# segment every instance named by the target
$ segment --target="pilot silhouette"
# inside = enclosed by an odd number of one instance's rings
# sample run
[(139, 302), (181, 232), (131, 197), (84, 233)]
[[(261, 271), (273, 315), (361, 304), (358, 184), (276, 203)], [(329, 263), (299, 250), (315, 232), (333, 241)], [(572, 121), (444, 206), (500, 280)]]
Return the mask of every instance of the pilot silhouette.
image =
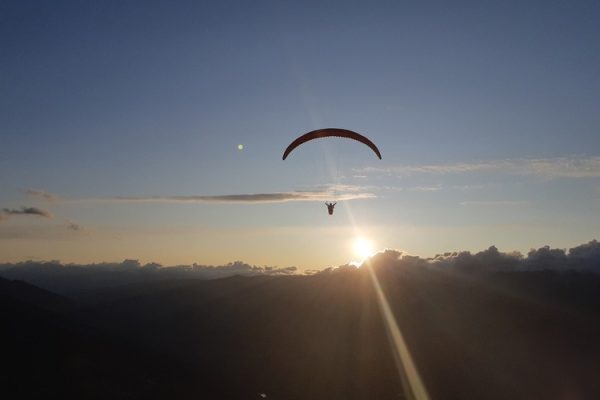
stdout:
[(327, 206), (329, 215), (333, 215), (334, 209), (334, 208), (337, 203), (327, 203), (326, 201), (325, 205)]

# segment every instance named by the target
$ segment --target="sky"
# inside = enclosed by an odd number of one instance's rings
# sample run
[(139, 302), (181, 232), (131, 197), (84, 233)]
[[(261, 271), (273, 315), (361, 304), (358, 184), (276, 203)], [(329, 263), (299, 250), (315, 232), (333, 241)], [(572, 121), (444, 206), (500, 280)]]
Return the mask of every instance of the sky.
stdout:
[[(599, 237), (600, 220), (600, 4), (595, 1), (459, 1), (455, 2), (243, 1), (0, 1), (0, 261), (49, 260), (85, 263), (130, 259), (167, 264), (221, 264), (237, 260), (252, 264), (311, 269), (343, 264), (360, 256), (352, 248), (358, 236), (370, 241), (374, 250), (389, 248), (424, 257), (456, 250), (478, 251), (494, 245), (504, 251), (523, 251), (546, 245), (565, 249)], [(343, 139), (322, 139), (304, 144), (283, 161), (280, 157), (289, 143), (304, 132), (331, 127), (350, 129), (369, 137), (382, 152), (382, 161), (360, 143)], [(330, 217), (323, 202), (338, 201), (334, 215)]]

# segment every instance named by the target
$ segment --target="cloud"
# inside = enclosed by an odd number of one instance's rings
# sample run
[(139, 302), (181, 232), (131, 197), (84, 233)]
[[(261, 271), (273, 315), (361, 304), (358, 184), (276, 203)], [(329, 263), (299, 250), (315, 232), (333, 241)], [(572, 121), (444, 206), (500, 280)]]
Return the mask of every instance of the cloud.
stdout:
[(433, 185), (428, 186), (418, 186), (410, 188), (407, 190), (414, 192), (427, 192), (438, 191), (442, 189), (442, 186), (440, 185)]
[(436, 268), (456, 270), (466, 272), (489, 271), (519, 271), (524, 269), (523, 260), (523, 256), (518, 252), (511, 252), (507, 253), (501, 252), (494, 246), (490, 246), (488, 249), (472, 254), (467, 251), (445, 253), (426, 260), (428, 265)]
[(467, 173), (485, 170), (491, 170), (498, 169), (501, 165), (498, 163), (456, 163), (454, 164), (449, 164), (415, 165), (401, 165), (393, 167), (384, 168), (376, 167), (367, 167), (363, 169), (357, 170), (357, 172), (372, 173), (384, 173), (390, 175), (408, 176), (420, 174), (432, 174), (437, 175), (452, 174)]
[(297, 267), (256, 266), (239, 261), (217, 266), (196, 264), (171, 266), (163, 266), (157, 263), (142, 264), (137, 259), (127, 259), (119, 263), (108, 262), (89, 264), (64, 264), (59, 261), (28, 261), (17, 263), (8, 263), (0, 264), (0, 275), (5, 278), (15, 280), (24, 280), (42, 288), (66, 295), (80, 294), (92, 290), (119, 285), (170, 280), (201, 279), (216, 279), (230, 277), (237, 275), (248, 276), (280, 276), (298, 274)]
[(29, 196), (36, 198), (37, 198), (50, 202), (55, 202), (59, 200), (58, 196), (52, 193), (42, 190), (32, 189), (28, 189), (25, 193)]
[(317, 186), (314, 190), (316, 191), (323, 192), (349, 192), (354, 193), (364, 191), (366, 187), (364, 186), (336, 183), (329, 184)]
[[(357, 266), (350, 264), (318, 270), (300, 271), (295, 267), (258, 266), (239, 261), (217, 266), (197, 264), (170, 266), (163, 266), (157, 263), (142, 264), (137, 259), (128, 259), (118, 263), (109, 262), (89, 264), (64, 264), (58, 261), (28, 261), (17, 263), (0, 263), (0, 275), (9, 279), (20, 279), (55, 292), (66, 294), (75, 294), (110, 286), (153, 281), (195, 279), (213, 279), (229, 277), (236, 275), (251, 276), (271, 276), (294, 275), (301, 273), (309, 274), (340, 273), (357, 270)], [(419, 270), (440, 273), (448, 272), (475, 276), (481, 273), (541, 271), (553, 271), (560, 272), (575, 271), (600, 273), (600, 242), (593, 240), (567, 250), (551, 248), (547, 246), (530, 250), (526, 256), (518, 252), (501, 252), (494, 246), (474, 254), (469, 251), (446, 252), (427, 259), (411, 255), (400, 250), (386, 249), (375, 254), (363, 263), (377, 269), (395, 271), (400, 273)]]
[(494, 200), (490, 201), (464, 201), (459, 204), (465, 206), (470, 206), (491, 207), (513, 207), (527, 205), (529, 202), (524, 201), (500, 200)]
[(562, 158), (529, 160), (527, 173), (531, 174), (544, 176), (549, 178), (556, 177), (570, 177), (575, 178), (600, 177), (600, 157), (592, 157), (588, 158)]
[[(60, 219), (54, 223), (37, 223), (31, 221), (15, 224), (2, 223), (0, 217), (0, 241), (20, 240), (33, 241), (43, 241), (49, 243), (56, 241), (73, 240), (76, 236), (97, 236), (98, 234), (96, 230), (87, 227), (75, 221)], [(99, 237), (103, 237), (101, 233)], [(4, 243), (5, 247), (8, 244)], [(0, 262), (2, 261), (0, 256)]]
[(304, 191), (282, 192), (267, 193), (245, 194), (217, 195), (177, 196), (126, 196), (92, 199), (98, 201), (146, 202), (205, 203), (274, 203), (296, 201), (324, 201), (329, 200), (333, 197), (340, 201), (345, 200), (367, 199), (376, 197), (373, 193), (352, 191), (338, 192), (331, 190), (318, 190), (316, 191)]
[(75, 231), (83, 231), (84, 229), (82, 225), (76, 223), (71, 221), (67, 221), (67, 229)]
[(348, 200), (367, 199), (377, 197), (363, 187), (354, 185), (330, 184), (319, 186), (313, 189), (282, 192), (238, 194), (214, 195), (178, 195), (156, 196), (121, 196), (71, 199), (59, 197), (58, 195), (41, 190), (30, 189), (25, 192), (29, 195), (49, 201), (80, 202), (149, 202), (172, 203), (273, 203), (296, 201), (327, 201), (335, 197), (339, 201)]
[(23, 206), (19, 209), (15, 209), (3, 208), (0, 214), (4, 218), (0, 218), (0, 220), (11, 216), (24, 215), (34, 215), (46, 218), (53, 218), (52, 214), (49, 211), (35, 207), (29, 207)]
[(565, 157), (497, 160), (467, 163), (434, 164), (426, 165), (400, 165), (386, 168), (372, 167), (354, 170), (358, 173), (377, 173), (396, 176), (408, 176), (424, 174), (433, 175), (465, 174), (481, 172), (489, 172), (506, 173), (514, 175), (525, 175), (536, 176), (548, 179), (557, 178), (595, 178), (600, 177), (600, 156), (590, 157)]
[[(387, 269), (402, 272), (417, 269), (439, 272), (443, 271), (473, 274), (484, 272), (514, 272), (537, 271), (555, 271), (559, 272), (574, 271), (600, 273), (600, 242), (593, 240), (587, 243), (568, 249), (554, 249), (546, 246), (536, 249), (531, 249), (525, 257), (520, 252), (500, 252), (496, 246), (491, 246), (487, 249), (473, 254), (469, 251), (448, 252), (429, 258), (424, 258), (410, 255), (400, 250), (386, 249), (377, 253), (362, 263), (362, 267), (368, 265), (377, 269)], [(320, 273), (330, 273), (356, 269), (357, 266), (349, 264), (320, 271)]]
[(487, 183), (485, 184), (477, 184), (459, 185), (455, 185), (451, 186), (451, 190), (452, 189), (460, 191), (479, 191), (492, 188), (497, 187), (500, 185), (496, 183), (496, 184)]

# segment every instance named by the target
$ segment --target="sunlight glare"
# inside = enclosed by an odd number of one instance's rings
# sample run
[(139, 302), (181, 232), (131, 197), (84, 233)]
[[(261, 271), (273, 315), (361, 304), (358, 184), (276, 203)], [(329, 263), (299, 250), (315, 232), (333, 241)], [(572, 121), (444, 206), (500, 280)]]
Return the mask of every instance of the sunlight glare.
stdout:
[(359, 237), (355, 239), (353, 245), (353, 249), (355, 256), (359, 257), (364, 260), (374, 254), (374, 246), (372, 241), (363, 237)]
[(398, 371), (403, 384), (402, 383), (405, 399), (412, 400), (429, 400), (429, 395), (410, 353), (408, 346), (405, 340), (377, 276), (369, 260), (366, 260), (367, 268), (377, 295), (380, 310), (388, 331), (388, 338), (392, 346)]

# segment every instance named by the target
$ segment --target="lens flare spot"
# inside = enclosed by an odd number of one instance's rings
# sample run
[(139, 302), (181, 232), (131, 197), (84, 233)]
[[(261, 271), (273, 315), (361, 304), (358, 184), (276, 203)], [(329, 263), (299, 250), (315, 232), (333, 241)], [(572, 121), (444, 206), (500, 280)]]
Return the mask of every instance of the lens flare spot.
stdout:
[(237, 147), (237, 149), (241, 151), (242, 150), (244, 149), (244, 145), (242, 144), (238, 144)]

